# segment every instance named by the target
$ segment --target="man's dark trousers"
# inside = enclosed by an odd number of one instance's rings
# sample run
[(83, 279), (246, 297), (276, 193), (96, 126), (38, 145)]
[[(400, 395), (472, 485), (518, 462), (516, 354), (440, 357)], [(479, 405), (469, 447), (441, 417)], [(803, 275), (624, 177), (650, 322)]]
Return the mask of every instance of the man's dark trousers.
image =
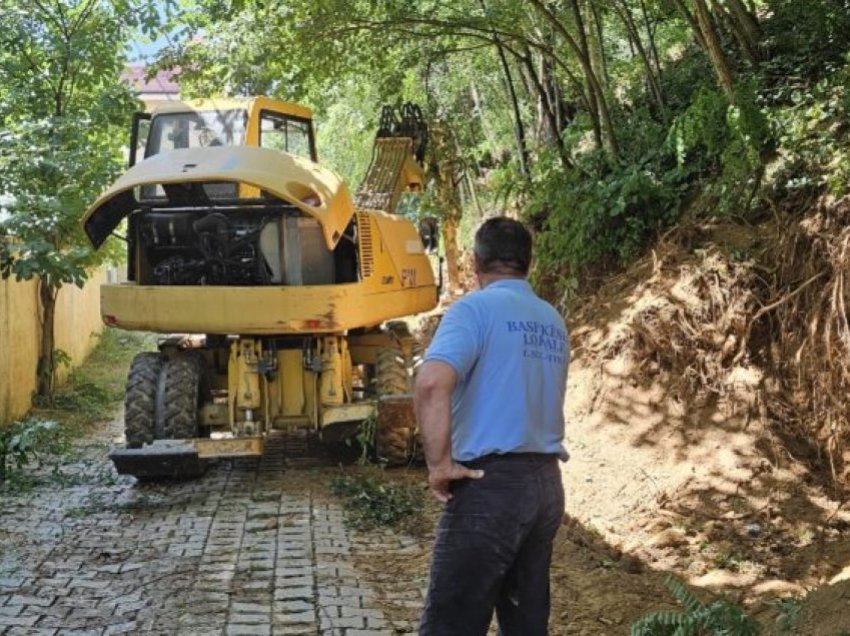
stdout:
[(486, 634), (495, 608), (501, 635), (506, 636), (546, 636), (550, 606), (549, 577), (553, 541), (564, 514), (564, 496), (558, 460), (554, 455), (528, 454), (488, 455), (464, 464), (469, 467), (484, 469), (484, 478), (477, 480), (465, 480), (453, 483), (452, 494), (438, 525), (431, 571), (431, 580), (419, 632), (421, 636), (474, 636)]

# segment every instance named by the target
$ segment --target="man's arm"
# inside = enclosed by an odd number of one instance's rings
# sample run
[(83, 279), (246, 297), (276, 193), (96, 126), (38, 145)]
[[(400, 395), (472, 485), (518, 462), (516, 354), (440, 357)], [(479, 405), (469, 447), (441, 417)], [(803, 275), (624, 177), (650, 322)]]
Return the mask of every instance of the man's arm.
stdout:
[(429, 471), (429, 484), (432, 492), (437, 499), (445, 504), (451, 497), (450, 481), (468, 478), (482, 478), (484, 473), (480, 470), (471, 470), (453, 461), (451, 451), (451, 399), (457, 379), (457, 373), (449, 364), (436, 360), (425, 362), (418, 371), (415, 387), (414, 401), (417, 420), (422, 437), (426, 460)]

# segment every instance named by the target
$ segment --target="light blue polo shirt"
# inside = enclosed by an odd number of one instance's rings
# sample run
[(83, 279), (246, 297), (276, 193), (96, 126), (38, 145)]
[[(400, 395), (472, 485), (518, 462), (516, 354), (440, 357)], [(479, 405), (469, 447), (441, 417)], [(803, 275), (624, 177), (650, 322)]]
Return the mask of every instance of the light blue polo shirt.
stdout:
[(425, 361), (440, 361), (448, 364), (457, 372), (458, 380), (452, 399), (452, 454), (455, 461), (467, 461), (492, 453), (531, 452), (556, 454), (566, 461), (567, 454), (563, 445), (564, 431), (563, 409), (570, 352), (567, 330), (563, 318), (551, 305), (536, 296), (528, 282), (523, 279), (501, 279), (465, 296), (453, 304), (443, 318), (425, 357)]

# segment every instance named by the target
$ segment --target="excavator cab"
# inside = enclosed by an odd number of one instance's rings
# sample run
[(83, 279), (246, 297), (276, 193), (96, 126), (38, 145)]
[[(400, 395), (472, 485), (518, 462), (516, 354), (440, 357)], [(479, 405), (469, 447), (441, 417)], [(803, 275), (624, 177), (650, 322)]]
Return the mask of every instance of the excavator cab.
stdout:
[(131, 132), (131, 141), (128, 164), (131, 168), (139, 161), (163, 152), (178, 149), (223, 146), (255, 146), (269, 148), (317, 161), (315, 135), (310, 110), (297, 105), (267, 98), (255, 98), (250, 100), (197, 100), (185, 102), (170, 102), (157, 106), (153, 113), (140, 112), (134, 115)]

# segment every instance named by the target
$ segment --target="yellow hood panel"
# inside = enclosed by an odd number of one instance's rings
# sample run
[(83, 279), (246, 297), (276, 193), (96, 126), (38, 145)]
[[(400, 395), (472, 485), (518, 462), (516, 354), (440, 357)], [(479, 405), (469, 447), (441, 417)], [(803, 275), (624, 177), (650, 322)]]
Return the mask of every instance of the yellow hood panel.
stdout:
[[(333, 250), (355, 211), (352, 199), (345, 183), (334, 173), (309, 160), (272, 149), (240, 146), (223, 146), (173, 150), (155, 155), (140, 162), (126, 172), (86, 211), (82, 223), (89, 240), (97, 249), (124, 218), (140, 206), (133, 189), (145, 185), (203, 182), (229, 182), (240, 183), (259, 188), (293, 205), (303, 212), (319, 221), (328, 247)], [(316, 194), (320, 202), (314, 206)]]

